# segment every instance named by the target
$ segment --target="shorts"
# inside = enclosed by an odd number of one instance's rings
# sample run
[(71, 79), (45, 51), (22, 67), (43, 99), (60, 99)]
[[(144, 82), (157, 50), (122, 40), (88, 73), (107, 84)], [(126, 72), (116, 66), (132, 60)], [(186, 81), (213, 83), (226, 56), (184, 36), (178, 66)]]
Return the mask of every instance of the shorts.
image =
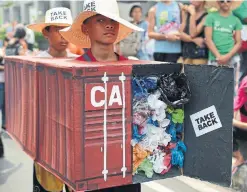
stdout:
[(208, 59), (202, 59), (204, 58), (200, 59), (196, 59), (184, 58), (180, 57), (177, 62), (179, 63), (186, 64), (199, 65), (203, 65), (208, 63)]
[(236, 127), (234, 127), (233, 130), (233, 152), (235, 152), (239, 150), (239, 145), (238, 140), (241, 141), (242, 141), (246, 142), (247, 140), (247, 131), (240, 129)]
[[(33, 166), (33, 192), (51, 192), (46, 190), (45, 190), (39, 182), (36, 175), (35, 166)], [(65, 186), (66, 192), (69, 192), (69, 190), (67, 186)], [(62, 192), (61, 190), (60, 192)]]
[[(239, 81), (240, 73), (239, 75), (239, 70), (238, 70), (239, 68), (241, 59), (239, 55), (235, 55), (237, 56), (232, 57), (230, 61), (228, 62), (226, 66), (233, 68), (234, 68), (234, 93), (236, 94), (238, 89)], [(208, 65), (220, 66), (219, 65), (217, 61), (208, 61)]]
[[(235, 55), (235, 56), (230, 59), (230, 60), (226, 65), (226, 66), (236, 68), (237, 66), (240, 62), (240, 60), (241, 60), (239, 55)], [(208, 62), (208, 66), (209, 65), (219, 66), (218, 62), (215, 60), (209, 60)]]
[(181, 55), (180, 53), (161, 53), (155, 52), (154, 55), (154, 59), (155, 61), (168, 62), (177, 63), (177, 61)]

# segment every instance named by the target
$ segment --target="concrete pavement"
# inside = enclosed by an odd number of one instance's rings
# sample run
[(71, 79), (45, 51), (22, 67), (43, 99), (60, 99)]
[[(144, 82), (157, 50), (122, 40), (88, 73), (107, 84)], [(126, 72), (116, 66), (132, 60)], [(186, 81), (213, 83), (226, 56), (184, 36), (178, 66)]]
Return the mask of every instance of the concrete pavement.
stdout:
[[(0, 192), (32, 192), (32, 178), (33, 164), (32, 159), (23, 152), (20, 148), (14, 141), (10, 139), (6, 133), (4, 133), (2, 138), (4, 143), (5, 151), (5, 157), (0, 160)], [(180, 177), (150, 182), (142, 184), (142, 192), (232, 192), (233, 190), (225, 188), (220, 187), (206, 182), (202, 182), (198, 180), (189, 178), (188, 177), (180, 176)]]

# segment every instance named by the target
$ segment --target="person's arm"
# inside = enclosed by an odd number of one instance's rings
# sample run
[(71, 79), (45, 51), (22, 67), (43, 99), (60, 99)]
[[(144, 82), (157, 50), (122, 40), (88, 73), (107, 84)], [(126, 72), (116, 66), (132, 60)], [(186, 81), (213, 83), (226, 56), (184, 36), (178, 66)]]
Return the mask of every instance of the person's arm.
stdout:
[(239, 112), (240, 111), (235, 111), (234, 114), (233, 122), (233, 126), (234, 126), (241, 129), (247, 130), (247, 123), (239, 121), (238, 119), (237, 121), (237, 116)]
[(148, 17), (148, 23), (149, 21), (148, 30), (148, 34), (149, 38), (151, 38), (157, 40), (164, 40), (168, 39), (166, 37), (166, 35), (158, 33), (154, 31), (155, 23), (155, 18), (156, 8), (154, 7), (152, 7), (149, 12)]
[(180, 3), (179, 6), (180, 6), (181, 14), (181, 24), (179, 30), (179, 31), (181, 34), (181, 36), (184, 31), (186, 26), (187, 14), (186, 10), (184, 9), (184, 5)]
[(235, 32), (235, 44), (231, 51), (228, 54), (230, 58), (234, 56), (239, 50), (241, 47), (242, 40), (241, 39), (241, 35), (242, 25), (241, 21), (237, 18), (236, 17), (237, 21)]
[(220, 57), (218, 62), (221, 64), (227, 63), (239, 50), (241, 47), (242, 40), (241, 39), (241, 33), (242, 25), (239, 19), (237, 19), (237, 21), (236, 28), (234, 33), (235, 43), (234, 47), (232, 48), (230, 52), (225, 55), (224, 55)]
[(235, 31), (235, 44), (231, 51), (227, 54), (231, 59), (237, 52), (238, 52), (241, 47), (241, 41), (242, 43), (241, 36), (241, 32), (242, 31), (239, 30)]
[(219, 58), (221, 56), (212, 39), (212, 35), (213, 29), (212, 27), (205, 27), (205, 34), (206, 42), (205, 40), (207, 47), (208, 45), (209, 50), (214, 54), (216, 58)]
[(202, 48), (205, 47), (205, 40), (201, 37), (192, 38), (191, 36), (183, 32), (180, 34), (181, 41), (182, 40), (184, 42), (192, 42), (196, 44), (198, 46)]
[(192, 40), (191, 36), (183, 32), (181, 32), (180, 35), (181, 40), (185, 42), (192, 42)]
[(154, 30), (155, 26), (155, 20), (156, 8), (154, 7), (152, 7), (149, 12), (148, 17), (148, 23), (149, 21), (148, 30), (148, 34), (149, 38), (157, 40), (162, 40), (175, 41), (180, 39), (175, 35), (174, 34), (168, 35), (163, 34), (155, 32)]
[(197, 25), (196, 24), (196, 20), (195, 16), (191, 16), (190, 19), (190, 34), (192, 38), (194, 38), (198, 36), (204, 29), (204, 25), (205, 21), (206, 18), (204, 17), (201, 22)]
[(187, 20), (188, 14), (183, 5), (181, 3), (180, 8), (181, 6), (181, 12), (182, 18), (181, 18), (182, 20), (180, 30), (180, 39), (184, 42), (192, 42), (196, 44), (200, 47), (206, 46), (204, 44), (204, 39), (202, 38), (195, 38), (197, 37), (193, 38), (190, 34), (189, 36), (188, 34), (184, 32), (186, 26), (186, 22)]
[(212, 37), (213, 29), (214, 22), (213, 13), (206, 15), (205, 26), (205, 42), (208, 47), (209, 50), (213, 53), (216, 58), (219, 58), (221, 56), (213, 41)]

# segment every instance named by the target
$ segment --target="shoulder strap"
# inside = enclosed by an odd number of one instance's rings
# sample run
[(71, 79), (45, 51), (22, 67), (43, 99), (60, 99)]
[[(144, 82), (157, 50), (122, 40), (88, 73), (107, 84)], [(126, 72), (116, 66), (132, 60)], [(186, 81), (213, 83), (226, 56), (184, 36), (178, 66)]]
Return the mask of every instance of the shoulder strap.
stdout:
[(205, 13), (201, 15), (198, 19), (198, 20), (202, 20), (208, 13), (206, 11)]

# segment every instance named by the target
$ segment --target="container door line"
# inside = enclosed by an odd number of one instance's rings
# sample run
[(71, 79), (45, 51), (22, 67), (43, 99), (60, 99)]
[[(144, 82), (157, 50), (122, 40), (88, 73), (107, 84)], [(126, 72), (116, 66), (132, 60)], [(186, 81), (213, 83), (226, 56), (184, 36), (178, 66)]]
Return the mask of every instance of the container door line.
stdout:
[(123, 142), (122, 150), (123, 152), (123, 166), (121, 170), (123, 173), (123, 178), (127, 177), (126, 176), (127, 167), (126, 166), (126, 154), (125, 137), (126, 133), (125, 118), (125, 84), (126, 76), (125, 78), (123, 71), (120, 77), (119, 75), (119, 79), (122, 83), (122, 93), (123, 99), (122, 104), (123, 102), (122, 109), (122, 126)]
[(102, 172), (103, 176), (104, 174), (104, 179), (106, 182), (107, 178), (108, 171), (107, 168), (107, 81), (110, 79), (106, 76), (106, 72), (105, 71), (103, 78), (102, 76), (102, 81), (104, 82), (105, 92), (104, 96), (105, 95), (104, 112), (104, 130), (103, 128), (104, 136), (104, 170)]

